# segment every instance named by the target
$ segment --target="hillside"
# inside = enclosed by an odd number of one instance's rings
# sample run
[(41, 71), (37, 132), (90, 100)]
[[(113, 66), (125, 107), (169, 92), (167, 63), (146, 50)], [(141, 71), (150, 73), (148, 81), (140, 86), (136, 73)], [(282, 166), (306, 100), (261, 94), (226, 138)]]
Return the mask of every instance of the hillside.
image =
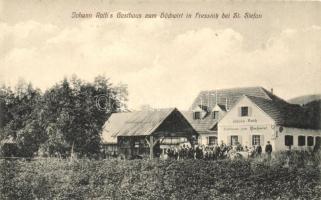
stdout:
[(289, 103), (298, 104), (303, 105), (301, 104), (306, 104), (313, 101), (320, 100), (321, 100), (321, 94), (314, 94), (312, 95), (305, 95), (293, 98), (288, 100)]

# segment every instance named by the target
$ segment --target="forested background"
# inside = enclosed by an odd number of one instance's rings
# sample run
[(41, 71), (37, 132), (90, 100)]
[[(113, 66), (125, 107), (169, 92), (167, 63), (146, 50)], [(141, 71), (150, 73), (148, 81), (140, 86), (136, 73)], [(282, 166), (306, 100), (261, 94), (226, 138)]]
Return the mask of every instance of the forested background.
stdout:
[[(5, 141), (16, 142), (16, 148), (10, 150), (15, 156), (24, 157), (30, 157), (38, 155), (45, 156), (60, 156), (65, 157), (70, 155), (71, 151), (82, 157), (95, 156), (99, 154), (101, 148), (100, 137), (101, 130), (104, 123), (113, 112), (118, 112), (126, 110), (127, 93), (127, 86), (123, 84), (113, 85), (105, 76), (97, 76), (93, 82), (87, 82), (78, 78), (75, 75), (70, 78), (65, 78), (43, 92), (31, 84), (21, 80), (15, 87), (11, 88), (3, 84), (0, 89), (0, 141)], [(5, 142), (1, 142), (1, 146)]]

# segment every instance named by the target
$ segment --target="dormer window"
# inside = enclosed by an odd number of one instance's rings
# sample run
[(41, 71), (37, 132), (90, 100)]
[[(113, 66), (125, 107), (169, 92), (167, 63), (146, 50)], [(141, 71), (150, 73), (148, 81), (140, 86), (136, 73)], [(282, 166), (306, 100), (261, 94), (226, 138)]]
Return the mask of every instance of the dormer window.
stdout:
[(241, 115), (242, 117), (247, 116), (249, 116), (249, 110), (247, 106), (245, 107), (241, 107)]
[(213, 119), (217, 119), (219, 115), (219, 111), (213, 111), (212, 115)]
[(198, 112), (194, 112), (193, 114), (193, 118), (196, 119), (200, 119), (201, 117), (201, 113), (197, 111)]

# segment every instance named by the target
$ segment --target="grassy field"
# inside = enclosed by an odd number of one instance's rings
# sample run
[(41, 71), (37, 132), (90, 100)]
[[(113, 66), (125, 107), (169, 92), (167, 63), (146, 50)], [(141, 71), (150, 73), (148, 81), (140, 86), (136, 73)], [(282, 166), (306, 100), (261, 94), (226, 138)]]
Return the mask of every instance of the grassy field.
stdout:
[(0, 199), (278, 199), (321, 199), (320, 167), (311, 165), (306, 162), (286, 164), (284, 157), (279, 156), (269, 165), (266, 161), (252, 160), (224, 160), (214, 161), (192, 160), (171, 161), (147, 160), (78, 160), (70, 163), (66, 160), (50, 159), (43, 159), (32, 161), (0, 161)]

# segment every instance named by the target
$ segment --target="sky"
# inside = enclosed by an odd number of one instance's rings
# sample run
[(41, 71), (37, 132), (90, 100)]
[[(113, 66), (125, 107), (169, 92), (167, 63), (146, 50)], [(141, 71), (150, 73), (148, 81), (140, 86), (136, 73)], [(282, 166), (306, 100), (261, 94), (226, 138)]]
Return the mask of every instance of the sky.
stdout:
[[(32, 82), (34, 86), (45, 90), (64, 78), (74, 75), (91, 82), (95, 76), (106, 75), (114, 84), (121, 83), (128, 84), (129, 96), (128, 108), (137, 109), (142, 105), (148, 104), (155, 108), (176, 107), (183, 110), (188, 108), (201, 90), (208, 90), (248, 86), (261, 86), (269, 90), (273, 88), (275, 94), (285, 99), (307, 94), (321, 94), (321, 2), (282, 2), (226, 1), (219, 3), (212, 1), (143, 1), (88, 1), (36, 0), (20, 1), (16, 0), (0, 1), (0, 83), (13, 86), (21, 79)], [(112, 13), (122, 12), (141, 13), (190, 13), (194, 16), (195, 12), (208, 13), (229, 13), (238, 12), (242, 15), (246, 12), (261, 14), (261, 19), (160, 19), (96, 19), (95, 17), (88, 19), (71, 18), (72, 12), (92, 13), (94, 16), (97, 11)]]

